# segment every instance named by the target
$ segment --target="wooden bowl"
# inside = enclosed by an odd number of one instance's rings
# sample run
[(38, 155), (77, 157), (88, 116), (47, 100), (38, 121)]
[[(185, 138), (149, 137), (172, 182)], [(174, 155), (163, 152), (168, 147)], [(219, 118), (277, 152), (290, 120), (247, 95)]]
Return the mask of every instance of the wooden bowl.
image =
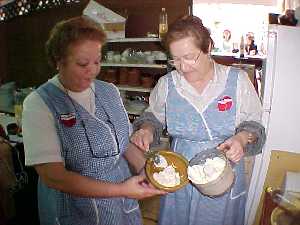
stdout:
[(168, 165), (172, 165), (177, 173), (178, 172), (179, 172), (180, 180), (180, 184), (172, 187), (167, 187), (162, 185), (155, 181), (156, 180), (152, 177), (155, 172), (159, 172), (163, 170), (163, 168), (156, 167), (154, 164), (153, 159), (147, 159), (145, 169), (147, 178), (153, 186), (159, 189), (164, 190), (168, 192), (172, 192), (176, 191), (185, 186), (189, 182), (187, 174), (188, 160), (180, 154), (169, 150), (159, 150), (159, 154), (166, 158)]

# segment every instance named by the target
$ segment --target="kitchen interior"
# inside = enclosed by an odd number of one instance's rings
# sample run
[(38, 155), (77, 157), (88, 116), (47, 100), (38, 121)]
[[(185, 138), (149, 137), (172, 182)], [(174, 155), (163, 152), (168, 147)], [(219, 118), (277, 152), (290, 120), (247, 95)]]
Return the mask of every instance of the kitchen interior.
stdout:
[[(44, 44), (53, 25), (60, 20), (85, 14), (100, 23), (109, 37), (102, 54), (101, 71), (97, 78), (114, 84), (118, 87), (130, 120), (132, 121), (140, 115), (147, 106), (149, 94), (159, 78), (173, 69), (166, 62), (170, 55), (165, 50), (159, 34), (159, 26), (163, 10), (167, 17), (167, 25), (182, 16), (192, 14), (200, 17), (211, 32), (215, 45), (211, 54), (213, 59), (220, 64), (236, 66), (245, 70), (253, 84), (261, 100), (264, 110), (262, 121), (266, 129), (267, 139), (263, 153), (247, 160), (247, 175), (249, 179), (248, 199), (246, 209), (245, 225), (288, 225), (288, 223), (278, 222), (275, 217), (278, 204), (274, 203), (272, 192), (267, 191), (268, 187), (279, 188), (285, 192), (298, 193), (298, 200), (300, 204), (300, 148), (298, 133), (300, 109), (297, 98), (299, 94), (300, 30), (300, 0), (184, 0), (133, 0), (129, 1), (113, 0), (38, 0), (0, 0), (0, 114), (1, 134), (9, 137), (12, 148), (8, 150), (0, 146), (0, 171), (5, 169), (2, 163), (5, 159), (18, 176), (16, 189), (12, 192), (4, 189), (0, 189), (0, 225), (19, 224), (38, 225), (36, 186), (37, 176), (33, 168), (24, 166), (24, 156), (20, 126), (23, 99), (33, 90), (52, 77), (55, 72), (47, 64), (44, 49)], [(156, 225), (159, 208), (159, 198), (155, 197), (140, 201), (144, 221), (144, 225)], [(166, 132), (158, 148), (164, 149), (168, 148), (168, 137)], [(5, 173), (0, 174), (2, 183), (12, 181), (3, 177)]]

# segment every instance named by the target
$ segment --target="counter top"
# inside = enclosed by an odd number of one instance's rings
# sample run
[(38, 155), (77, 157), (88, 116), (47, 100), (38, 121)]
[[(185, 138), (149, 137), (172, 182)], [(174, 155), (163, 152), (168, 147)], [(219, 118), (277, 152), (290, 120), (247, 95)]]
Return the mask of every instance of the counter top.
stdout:
[[(12, 123), (16, 123), (16, 121), (15, 117), (8, 115), (9, 114), (0, 113), (0, 123), (4, 129), (6, 133), (7, 134), (8, 134), (7, 129), (7, 125)], [(21, 143), (23, 142), (23, 138), (21, 136), (15, 135), (9, 135), (9, 139), (10, 141), (13, 145), (17, 143)]]
[(264, 55), (253, 55), (255, 56), (246, 55), (245, 57), (241, 58), (240, 58), (238, 53), (234, 53), (218, 52), (212, 52), (211, 54), (213, 59), (218, 63), (225, 65), (231, 65), (236, 63), (245, 64), (254, 64), (256, 69), (261, 69), (264, 61), (266, 58), (266, 56)]
[[(213, 56), (217, 56), (232, 57), (239, 59), (240, 59), (239, 53), (235, 53), (221, 52), (211, 52), (212, 57)], [(266, 55), (258, 55), (258, 54), (253, 56), (251, 55), (244, 55), (246, 56), (242, 59), (262, 59), (262, 60), (266, 58)]]

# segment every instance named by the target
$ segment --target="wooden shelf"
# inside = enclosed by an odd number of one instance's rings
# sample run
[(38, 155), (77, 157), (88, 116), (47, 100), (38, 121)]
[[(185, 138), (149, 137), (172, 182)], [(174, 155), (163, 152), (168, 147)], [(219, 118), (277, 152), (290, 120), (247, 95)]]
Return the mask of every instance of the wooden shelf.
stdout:
[(153, 89), (149, 88), (144, 88), (140, 86), (135, 87), (127, 85), (117, 85), (118, 89), (121, 91), (132, 91), (141, 92), (148, 93)]
[(100, 64), (102, 65), (100, 66), (105, 67), (134, 67), (149, 68), (166, 69), (167, 67), (167, 65), (159, 64), (138, 64), (122, 63), (108, 63), (104, 62)]
[(121, 38), (119, 39), (108, 39), (107, 42), (110, 43), (119, 43), (124, 42), (122, 43), (137, 42), (161, 42), (161, 39), (159, 38)]
[(138, 116), (142, 114), (143, 112), (144, 111), (130, 109), (126, 109), (126, 110), (128, 114)]
[(141, 115), (148, 106), (148, 104), (137, 104), (137, 105), (133, 102), (135, 101), (131, 102), (130, 100), (128, 101), (124, 104), (126, 110), (128, 114), (135, 115)]
[(162, 136), (161, 138), (160, 136), (160, 141), (163, 142), (169, 142), (169, 138), (164, 136)]

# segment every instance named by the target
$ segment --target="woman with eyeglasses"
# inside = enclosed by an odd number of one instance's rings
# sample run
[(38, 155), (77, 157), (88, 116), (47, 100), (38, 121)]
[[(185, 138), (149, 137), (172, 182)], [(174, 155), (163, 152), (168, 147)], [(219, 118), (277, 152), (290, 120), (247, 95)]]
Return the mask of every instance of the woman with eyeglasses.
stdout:
[(260, 123), (261, 119), (262, 109), (259, 99), (252, 84), (244, 71), (228, 66), (218, 64), (211, 58), (210, 54), (213, 44), (209, 31), (202, 23), (201, 19), (194, 16), (188, 16), (178, 20), (170, 26), (164, 41), (172, 57), (169, 63), (176, 69), (160, 78), (157, 84), (151, 93), (149, 107), (141, 117), (134, 122), (135, 131), (131, 137), (132, 142), (147, 152), (150, 144), (157, 143), (162, 129), (166, 129), (170, 138), (172, 150), (181, 154), (189, 160), (201, 151), (216, 148), (224, 152), (234, 165), (235, 175), (235, 181), (230, 190), (218, 197), (211, 197), (203, 195), (193, 186), (189, 184), (177, 191), (161, 197), (159, 219), (159, 225), (243, 225), (247, 191), (244, 169), (244, 156), (257, 154), (261, 152), (265, 137), (263, 127)]
[(131, 130), (129, 120), (117, 88), (111, 84), (94, 79), (100, 73), (101, 57), (101, 51), (106, 39), (105, 34), (97, 24), (84, 17), (77, 17), (57, 23), (52, 30), (46, 45), (47, 54), (51, 65), (58, 70), (57, 74), (31, 94), (25, 99), (23, 115), (23, 134), (26, 162), (27, 166), (34, 166), (39, 175), (38, 194), (40, 225), (142, 225), (142, 219), (137, 200), (151, 196), (164, 193), (149, 186), (144, 182), (145, 177), (141, 175), (132, 177), (124, 155), (128, 145)]

